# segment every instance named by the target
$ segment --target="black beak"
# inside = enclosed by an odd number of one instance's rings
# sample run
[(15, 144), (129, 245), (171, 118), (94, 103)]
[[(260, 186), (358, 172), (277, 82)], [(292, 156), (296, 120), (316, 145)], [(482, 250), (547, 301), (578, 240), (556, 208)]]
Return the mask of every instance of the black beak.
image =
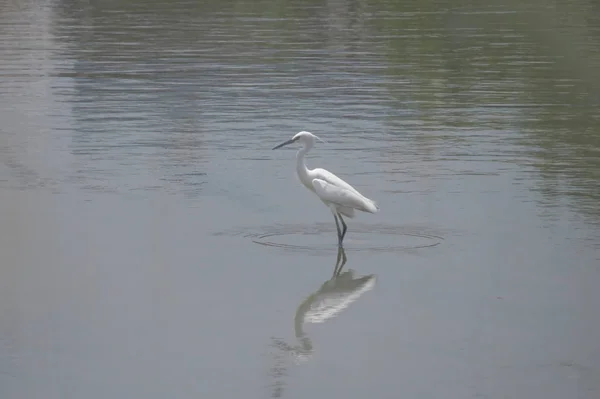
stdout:
[(285, 142), (280, 144), (273, 148), (273, 150), (277, 149), (289, 144), (293, 143), (294, 141), (295, 140), (291, 139)]

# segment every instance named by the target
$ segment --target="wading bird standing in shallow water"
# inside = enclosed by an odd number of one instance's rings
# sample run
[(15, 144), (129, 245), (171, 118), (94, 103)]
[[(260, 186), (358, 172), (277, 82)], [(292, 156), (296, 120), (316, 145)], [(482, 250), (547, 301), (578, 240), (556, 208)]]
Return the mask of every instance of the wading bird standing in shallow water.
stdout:
[[(302, 144), (302, 148), (297, 152), (297, 162), (296, 169), (300, 180), (302, 184), (317, 195), (332, 212), (335, 220), (338, 236), (338, 242), (341, 247), (347, 228), (347, 227), (342, 215), (353, 219), (355, 210), (372, 213), (376, 213), (379, 209), (376, 203), (372, 200), (365, 197), (350, 185), (346, 182), (332, 173), (322, 168), (308, 169), (305, 162), (305, 156), (314, 145), (316, 139), (323, 141), (312, 133), (304, 131), (302, 131), (293, 136), (293, 138), (273, 148), (273, 150), (280, 148), (286, 145), (298, 142)], [(342, 228), (339, 227), (338, 217), (341, 223)]]

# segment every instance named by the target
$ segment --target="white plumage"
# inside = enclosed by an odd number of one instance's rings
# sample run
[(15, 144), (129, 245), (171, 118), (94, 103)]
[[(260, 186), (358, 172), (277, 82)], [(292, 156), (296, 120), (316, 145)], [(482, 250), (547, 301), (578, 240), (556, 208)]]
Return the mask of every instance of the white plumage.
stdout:
[[(322, 168), (308, 169), (305, 162), (305, 156), (315, 144), (316, 139), (323, 141), (310, 132), (302, 131), (293, 136), (293, 138), (273, 148), (276, 149), (295, 142), (299, 142), (303, 145), (297, 154), (297, 173), (302, 184), (317, 195), (325, 205), (329, 207), (334, 216), (338, 233), (339, 244), (341, 247), (347, 228), (342, 215), (352, 218), (355, 214), (355, 210), (372, 213), (376, 213), (379, 209), (376, 203), (372, 200), (364, 196), (348, 183), (332, 173)], [(338, 224), (338, 217), (342, 225), (342, 230)]]

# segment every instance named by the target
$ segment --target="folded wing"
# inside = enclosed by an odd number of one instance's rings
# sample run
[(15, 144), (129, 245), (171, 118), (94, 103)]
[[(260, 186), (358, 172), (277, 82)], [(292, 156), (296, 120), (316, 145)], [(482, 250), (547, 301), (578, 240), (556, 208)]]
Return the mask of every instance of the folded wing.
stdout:
[(363, 196), (357, 190), (345, 181), (334, 174), (324, 169), (320, 168), (313, 169), (314, 177), (323, 180), (328, 183), (335, 186), (343, 188), (355, 193), (360, 196)]
[[(311, 180), (316, 193), (322, 200), (344, 207), (352, 208), (366, 212), (375, 213), (379, 210), (375, 203), (375, 202), (365, 197), (351, 187), (341, 186), (336, 185), (319, 178)], [(344, 182), (346, 186), (348, 184)]]

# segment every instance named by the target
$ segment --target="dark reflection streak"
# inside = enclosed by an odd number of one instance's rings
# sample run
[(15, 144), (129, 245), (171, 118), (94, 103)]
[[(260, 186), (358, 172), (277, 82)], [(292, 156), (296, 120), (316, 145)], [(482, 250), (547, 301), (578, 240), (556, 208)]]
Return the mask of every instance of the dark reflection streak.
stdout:
[[(339, 275), (341, 271), (347, 260), (347, 257), (344, 249), (342, 245), (338, 246), (338, 251), (336, 265), (332, 277), (333, 278)], [(342, 260), (342, 261), (340, 265), (340, 260)]]
[(272, 385), (273, 389), (272, 397), (282, 397), (285, 384), (282, 379), (288, 375), (283, 354), (291, 354), (296, 361), (306, 361), (313, 355), (313, 343), (304, 330), (304, 323), (322, 323), (336, 316), (344, 309), (374, 286), (376, 279), (373, 274), (354, 278), (352, 269), (341, 274), (342, 269), (348, 260), (343, 247), (339, 245), (337, 258), (332, 277), (323, 283), (319, 289), (307, 297), (297, 308), (294, 319), (294, 331), (298, 345), (291, 345), (280, 339), (272, 338), (272, 345), (280, 351), (273, 354), (274, 365), (271, 369), (271, 374), (275, 381)]

